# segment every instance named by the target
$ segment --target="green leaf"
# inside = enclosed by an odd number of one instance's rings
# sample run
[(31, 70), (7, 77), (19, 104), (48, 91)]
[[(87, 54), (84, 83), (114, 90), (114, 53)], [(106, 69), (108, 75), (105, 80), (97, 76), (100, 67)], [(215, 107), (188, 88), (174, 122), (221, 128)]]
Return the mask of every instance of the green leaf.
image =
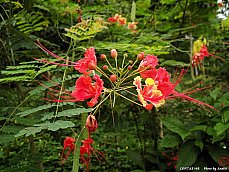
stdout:
[(185, 142), (181, 147), (178, 153), (178, 157), (179, 157), (177, 165), (177, 169), (180, 169), (180, 167), (189, 167), (193, 165), (191, 164), (194, 164), (197, 158), (199, 152), (198, 151), (196, 147), (192, 141), (188, 141), (190, 142)]
[(23, 112), (18, 113), (17, 115), (20, 115), (20, 117), (23, 117), (36, 112), (43, 110), (48, 109), (54, 106), (57, 106), (54, 104), (48, 104), (46, 105), (38, 106), (38, 107), (31, 109), (27, 110)]
[(227, 107), (223, 109), (222, 112), (223, 113), (222, 118), (222, 122), (224, 123), (228, 123), (229, 121), (229, 107)]
[(0, 144), (4, 144), (15, 140), (15, 136), (14, 135), (6, 134), (1, 134), (0, 136), (1, 140), (0, 138)]
[(198, 126), (195, 126), (189, 130), (192, 131), (202, 131), (206, 132), (207, 131), (207, 127), (209, 126), (203, 125), (196, 125)]
[(136, 4), (134, 0), (133, 0), (132, 4), (131, 13), (131, 21), (134, 22), (135, 21), (136, 11)]
[(15, 137), (19, 137), (25, 135), (26, 137), (32, 135), (33, 135), (41, 131), (42, 129), (42, 127), (28, 127), (20, 131), (19, 132), (19, 133), (15, 135)]
[(29, 76), (25, 76), (27, 75), (23, 76), (17, 76), (4, 78), (0, 79), (0, 83), (5, 83), (14, 82), (23, 81), (27, 81), (31, 79), (33, 79)]
[(20, 131), (19, 132), (19, 133), (15, 135), (15, 137), (19, 137), (25, 135), (26, 137), (41, 132), (41, 130), (47, 129), (52, 131), (56, 131), (60, 129), (63, 129), (75, 126), (75, 124), (70, 121), (68, 121), (58, 120), (53, 123), (47, 122), (39, 124), (35, 124), (34, 127), (28, 127)]
[(72, 117), (78, 115), (80, 115), (82, 113), (87, 113), (92, 111), (92, 108), (84, 109), (86, 108), (77, 108), (73, 109), (69, 109), (59, 112), (58, 113), (58, 114), (54, 116), (53, 113), (48, 113), (41, 119), (43, 120), (52, 119), (50, 118), (57, 117)]
[(202, 141), (200, 140), (196, 140), (195, 143), (195, 145), (199, 147), (201, 151), (203, 150), (203, 146), (204, 146)]
[(65, 121), (59, 120), (53, 123), (50, 123), (52, 124), (48, 126), (48, 130), (55, 131), (60, 130), (58, 129), (63, 129), (71, 127), (74, 127), (76, 125), (70, 121)]
[(165, 117), (167, 118), (161, 118), (161, 120), (164, 126), (168, 128), (171, 131), (177, 133), (181, 136), (182, 140), (183, 140), (189, 135), (189, 131), (187, 131), (187, 129), (186, 125), (177, 119), (169, 117)]
[(214, 130), (216, 131), (217, 135), (217, 136), (225, 132), (229, 127), (229, 122), (228, 124), (218, 123), (217, 123), (215, 127), (214, 125)]
[(166, 135), (166, 136), (162, 138), (161, 143), (161, 147), (174, 147), (178, 145), (182, 142), (181, 138), (177, 135)]
[(7, 133), (11, 133), (15, 134), (19, 132), (21, 130), (25, 128), (21, 126), (4, 126), (2, 130), (2, 132)]
[(220, 93), (221, 92), (220, 88), (216, 88), (214, 91), (210, 92), (210, 95), (215, 101), (216, 99)]
[(173, 60), (166, 60), (164, 61), (159, 65), (164, 66), (189, 66), (189, 64), (179, 61)]

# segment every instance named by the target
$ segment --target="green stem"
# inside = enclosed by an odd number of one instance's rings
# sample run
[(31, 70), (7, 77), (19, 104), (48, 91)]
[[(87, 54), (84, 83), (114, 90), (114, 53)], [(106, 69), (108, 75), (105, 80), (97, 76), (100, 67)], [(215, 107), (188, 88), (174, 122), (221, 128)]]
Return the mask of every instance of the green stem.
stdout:
[(88, 116), (87, 113), (83, 113), (81, 117), (81, 127), (82, 129), (78, 136), (78, 138), (77, 138), (75, 146), (76, 150), (74, 153), (73, 164), (72, 172), (77, 172), (79, 171), (80, 163), (80, 149), (81, 143), (83, 139), (87, 138), (88, 134), (88, 131), (84, 130), (85, 128), (85, 122)]

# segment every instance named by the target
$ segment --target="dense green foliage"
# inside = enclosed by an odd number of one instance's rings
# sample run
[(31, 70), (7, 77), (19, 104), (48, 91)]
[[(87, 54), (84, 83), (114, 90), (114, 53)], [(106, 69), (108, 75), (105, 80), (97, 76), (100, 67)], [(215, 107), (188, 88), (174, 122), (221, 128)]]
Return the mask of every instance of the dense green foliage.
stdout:
[[(73, 156), (71, 154), (63, 166), (61, 162), (61, 154), (65, 138), (81, 131), (82, 123), (81, 118), (82, 114), (89, 113), (93, 110), (87, 107), (85, 102), (75, 103), (71, 102), (51, 103), (42, 99), (48, 97), (49, 88), (58, 90), (65, 88), (71, 91), (74, 84), (80, 74), (71, 67), (52, 65), (35, 60), (36, 59), (47, 59), (51, 62), (57, 63), (57, 59), (44, 53), (35, 43), (39, 40), (43, 45), (56, 54), (71, 61), (76, 61), (82, 58), (86, 48), (95, 47), (97, 57), (103, 53), (108, 55), (111, 49), (116, 49), (121, 56), (127, 54), (127, 59), (134, 61), (138, 53), (153, 54), (159, 57), (160, 66), (165, 67), (173, 75), (177, 75), (177, 69), (191, 66), (191, 59), (195, 46), (194, 41), (206, 42), (209, 52), (221, 58), (206, 57), (203, 66), (196, 68), (191, 67), (177, 88), (178, 92), (184, 91), (194, 86), (208, 88), (194, 93), (190, 96), (216, 107), (217, 110), (208, 111), (190, 102), (171, 99), (156, 111), (148, 111), (120, 97), (116, 97), (114, 108), (108, 100), (97, 110), (95, 115), (99, 123), (99, 127), (92, 137), (95, 142), (93, 147), (105, 155), (99, 162), (95, 155), (91, 157), (90, 171), (130, 171), (134, 172), (149, 171), (175, 171), (174, 164), (179, 172), (180, 167), (199, 167), (202, 171), (204, 167), (229, 167), (229, 95), (228, 91), (229, 69), (228, 47), (229, 43), (229, 18), (221, 19), (217, 17), (218, 13), (226, 14), (229, 7), (228, 0), (219, 5), (216, 0), (109, 0), (34, 0), (28, 1), (0, 0), (0, 89), (0, 172), (37, 171), (72, 171)], [(132, 31), (125, 26), (109, 23), (108, 18), (116, 14), (120, 14), (130, 22), (138, 22), (136, 31)], [(218, 161), (223, 157), (227, 157), (227, 163)], [(178, 161), (171, 158), (178, 154)], [(98, 63), (99, 67), (102, 67), (102, 63)], [(80, 167), (80, 171), (86, 170)]]

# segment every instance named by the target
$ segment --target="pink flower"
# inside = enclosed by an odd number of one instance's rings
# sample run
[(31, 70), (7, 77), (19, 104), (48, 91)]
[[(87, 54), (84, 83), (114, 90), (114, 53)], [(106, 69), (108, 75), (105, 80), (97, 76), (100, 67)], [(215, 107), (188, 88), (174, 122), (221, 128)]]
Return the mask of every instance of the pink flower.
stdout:
[(86, 56), (82, 59), (76, 62), (74, 68), (79, 71), (79, 72), (84, 74), (86, 75), (91, 73), (91, 69), (94, 69), (91, 67), (95, 66), (96, 68), (97, 64), (97, 59), (96, 57), (94, 48), (91, 48), (87, 49), (85, 54), (83, 55)]
[(98, 75), (94, 75), (93, 79), (96, 81), (93, 84), (91, 77), (87, 76), (82, 76), (78, 78), (76, 82), (75, 89), (72, 93), (72, 97), (74, 97), (75, 101), (84, 101), (84, 100), (92, 98), (87, 104), (89, 107), (93, 107), (98, 101), (99, 96), (100, 96), (103, 89), (104, 89), (103, 84), (103, 82)]

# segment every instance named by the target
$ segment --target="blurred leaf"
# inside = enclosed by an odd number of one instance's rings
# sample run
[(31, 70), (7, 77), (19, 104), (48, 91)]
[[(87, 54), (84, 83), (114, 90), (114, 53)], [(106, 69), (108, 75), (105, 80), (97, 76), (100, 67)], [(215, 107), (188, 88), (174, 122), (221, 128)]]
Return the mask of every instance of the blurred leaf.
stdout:
[(174, 147), (180, 144), (182, 141), (178, 135), (168, 135), (168, 134), (164, 136), (161, 141), (161, 147)]
[(192, 141), (188, 141), (190, 142), (186, 142), (183, 144), (178, 152), (178, 158), (179, 156), (177, 163), (177, 169), (180, 169), (180, 167), (190, 167), (194, 164), (197, 159), (198, 153), (199, 153), (196, 147)]
[(182, 140), (183, 140), (189, 135), (189, 131), (187, 129), (186, 125), (179, 120), (171, 117), (167, 117), (165, 118), (161, 118), (161, 120), (164, 126), (170, 130), (171, 131), (177, 133), (181, 136)]

